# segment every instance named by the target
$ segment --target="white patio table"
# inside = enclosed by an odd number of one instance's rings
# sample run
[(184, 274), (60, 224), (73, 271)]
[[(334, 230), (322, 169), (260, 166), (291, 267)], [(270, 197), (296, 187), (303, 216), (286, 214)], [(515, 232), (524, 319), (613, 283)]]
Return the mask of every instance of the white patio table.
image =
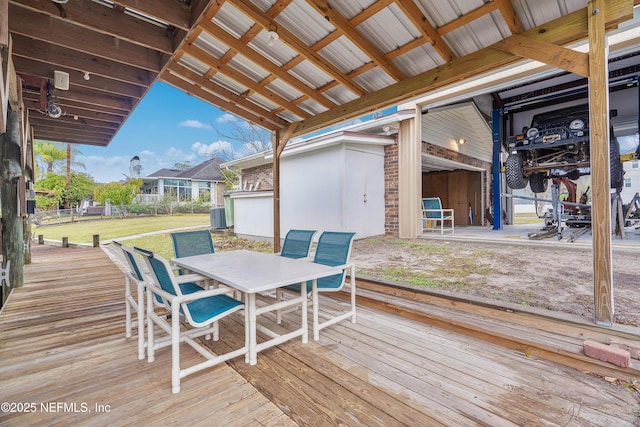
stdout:
[[(298, 336), (302, 337), (302, 343), (308, 343), (307, 306), (307, 289), (311, 284), (305, 283), (324, 277), (342, 273), (340, 269), (303, 260), (292, 259), (276, 255), (244, 250), (239, 250), (171, 259), (174, 264), (215, 280), (246, 294), (245, 307), (248, 315), (245, 327), (245, 341), (248, 351), (245, 361), (254, 366), (257, 362), (257, 352), (281, 343)], [(263, 326), (257, 324), (257, 316), (264, 313), (291, 306), (301, 303), (301, 328), (297, 330), (281, 335)], [(256, 307), (256, 293), (275, 290), (276, 288), (301, 282), (301, 296), (260, 307)], [(268, 341), (257, 343), (257, 329), (271, 337)]]

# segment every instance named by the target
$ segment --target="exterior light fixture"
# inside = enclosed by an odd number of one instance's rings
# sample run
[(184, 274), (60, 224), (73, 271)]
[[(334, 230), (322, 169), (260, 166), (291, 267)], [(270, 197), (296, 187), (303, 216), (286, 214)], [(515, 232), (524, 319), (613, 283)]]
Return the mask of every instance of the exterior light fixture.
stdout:
[(277, 32), (275, 31), (269, 31), (267, 34), (268, 38), (268, 42), (267, 42), (270, 47), (273, 47), (275, 42), (275, 41), (279, 39), (279, 36)]
[(466, 140), (462, 138), (459, 138), (457, 142), (458, 142), (458, 145), (461, 145), (465, 144)]
[(90, 73), (85, 71), (83, 76), (84, 80), (88, 80), (86, 81), (90, 80)]

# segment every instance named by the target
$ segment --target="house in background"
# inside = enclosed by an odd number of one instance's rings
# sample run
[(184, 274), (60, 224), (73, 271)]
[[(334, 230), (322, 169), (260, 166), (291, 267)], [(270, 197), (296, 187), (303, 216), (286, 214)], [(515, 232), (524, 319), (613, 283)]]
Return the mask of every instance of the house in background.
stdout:
[(216, 208), (224, 205), (223, 199), (225, 188), (224, 180), (220, 172), (221, 159), (214, 158), (189, 169), (184, 170), (163, 168), (143, 178), (142, 194), (139, 198), (149, 202), (158, 200), (168, 196), (176, 197), (179, 201), (199, 201), (203, 203), (209, 203)]

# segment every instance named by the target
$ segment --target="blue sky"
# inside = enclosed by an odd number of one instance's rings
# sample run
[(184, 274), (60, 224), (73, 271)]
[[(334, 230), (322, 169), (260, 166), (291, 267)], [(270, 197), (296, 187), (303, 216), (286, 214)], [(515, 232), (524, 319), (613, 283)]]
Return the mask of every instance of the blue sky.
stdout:
[(173, 167), (177, 163), (189, 162), (194, 166), (210, 158), (207, 154), (222, 150), (226, 153), (233, 153), (237, 157), (245, 154), (241, 143), (233, 143), (220, 139), (215, 128), (225, 132), (230, 121), (240, 119), (164, 83), (156, 83), (138, 105), (112, 141), (107, 147), (98, 147), (87, 145), (78, 145), (74, 146), (82, 153), (76, 155), (74, 160), (85, 165), (85, 169), (73, 168), (89, 174), (98, 182), (122, 181), (129, 172), (130, 159), (134, 156), (139, 156), (142, 168), (141, 175), (145, 176), (163, 168)]

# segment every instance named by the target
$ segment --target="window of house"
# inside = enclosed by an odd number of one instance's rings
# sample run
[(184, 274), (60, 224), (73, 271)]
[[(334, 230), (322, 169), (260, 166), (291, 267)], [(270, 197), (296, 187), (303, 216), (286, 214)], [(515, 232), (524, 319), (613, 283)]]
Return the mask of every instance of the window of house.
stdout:
[(638, 168), (639, 166), (639, 162), (637, 160), (633, 160), (635, 161), (632, 161), (632, 168)]
[(631, 186), (631, 178), (625, 178), (624, 181), (624, 187), (626, 188), (630, 188)]
[(187, 201), (191, 200), (191, 182), (187, 180), (169, 179), (164, 179), (164, 192), (165, 196), (173, 197), (180, 201)]
[(209, 182), (200, 182), (198, 183), (199, 195), (199, 201), (205, 203), (210, 202), (211, 200), (211, 183)]

